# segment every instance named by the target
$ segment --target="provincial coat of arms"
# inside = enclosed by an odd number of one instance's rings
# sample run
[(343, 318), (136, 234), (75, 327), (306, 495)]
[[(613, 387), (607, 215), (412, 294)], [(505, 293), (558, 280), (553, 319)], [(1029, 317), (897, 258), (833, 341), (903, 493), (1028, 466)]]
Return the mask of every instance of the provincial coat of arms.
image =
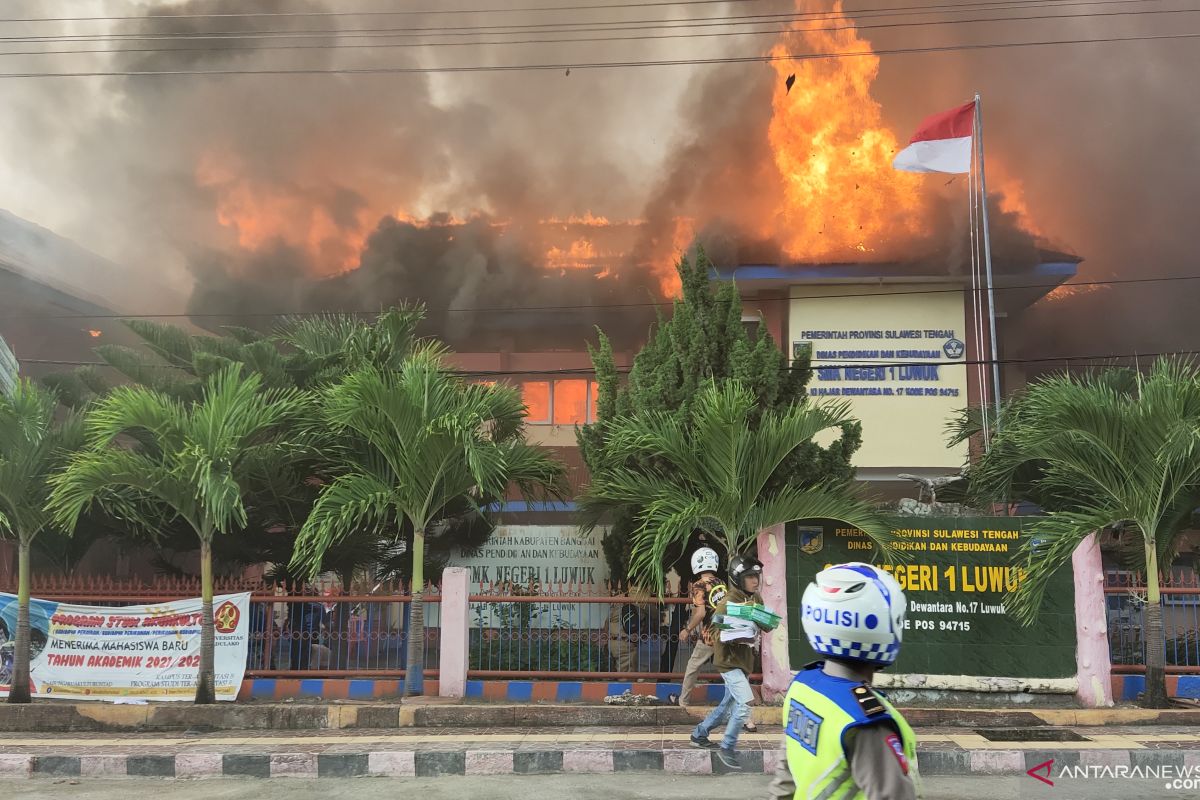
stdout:
[(820, 552), (823, 546), (823, 529), (815, 527), (799, 528), (801, 551), (808, 554), (814, 554)]

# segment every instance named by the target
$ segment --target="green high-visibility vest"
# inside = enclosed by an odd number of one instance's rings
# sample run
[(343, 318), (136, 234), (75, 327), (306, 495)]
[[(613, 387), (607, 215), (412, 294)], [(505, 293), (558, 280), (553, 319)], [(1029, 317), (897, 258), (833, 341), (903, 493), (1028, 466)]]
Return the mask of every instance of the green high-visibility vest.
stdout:
[(820, 662), (808, 666), (796, 676), (787, 694), (783, 709), (786, 757), (796, 788), (794, 800), (867, 800), (853, 780), (846, 753), (847, 735), (854, 728), (890, 720), (898, 732), (910, 775), (919, 788), (916, 757), (916, 737), (909, 725), (889, 701), (862, 683), (825, 674)]

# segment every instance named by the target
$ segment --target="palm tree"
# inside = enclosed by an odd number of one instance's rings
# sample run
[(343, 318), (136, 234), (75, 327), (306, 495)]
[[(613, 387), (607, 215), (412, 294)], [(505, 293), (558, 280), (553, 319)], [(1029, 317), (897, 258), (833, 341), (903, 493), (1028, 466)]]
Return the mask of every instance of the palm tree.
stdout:
[(1200, 370), (1185, 361), (1165, 358), (1156, 361), (1146, 375), (1134, 375), (1131, 387), (1128, 372), (1054, 376), (1034, 384), (1004, 408), (992, 447), (967, 473), (973, 496), (983, 500), (1032, 494), (1046, 502), (1048, 514), (1029, 525), (1030, 538), (1016, 557), (1027, 575), (1014, 592), (1010, 605), (1017, 618), (1029, 625), (1036, 617), (1050, 577), (1069, 563), (1072, 553), (1088, 535), (1114, 525), (1141, 535), (1133, 557), (1146, 574), (1146, 690), (1142, 702), (1149, 707), (1166, 706), (1164, 629), (1160, 601), (1160, 573), (1174, 559), (1181, 532), (1190, 526), (1193, 511), (1200, 505)]
[[(127, 320), (125, 325), (142, 340), (139, 349), (112, 344), (96, 347), (95, 353), (126, 380), (156, 389), (188, 405), (200, 399), (205, 378), (236, 363), (261, 376), (262, 389), (285, 388), (311, 390), (336, 382), (355, 369), (370, 365), (383, 369), (397, 369), (418, 341), (417, 330), (424, 317), (423, 306), (400, 304), (368, 320), (357, 315), (329, 313), (285, 318), (270, 334), (234, 325), (222, 326), (219, 335), (192, 335), (178, 326), (142, 320)], [(241, 536), (215, 539), (213, 558), (218, 565), (269, 563), (286, 564), (291, 557), (293, 541), (318, 496), (318, 479), (331, 469), (323, 456), (327, 448), (313, 445), (302, 457), (293, 459), (248, 485), (244, 501), (250, 522)], [(61, 404), (80, 409), (113, 388), (92, 366), (70, 372), (47, 376), (43, 382), (58, 392)], [(381, 554), (377, 539), (364, 535), (347, 540), (327, 555), (328, 566), (341, 573), (378, 565)], [(169, 554), (194, 550), (195, 534), (183, 523), (154, 531), (158, 569), (183, 572), (170, 561)], [(82, 546), (79, 532), (94, 529), (82, 519), (77, 534), (66, 540)], [(454, 545), (472, 544), (472, 537), (454, 537)], [(489, 526), (475, 525), (486, 536)], [(113, 528), (117, 521), (99, 519)]]
[(0, 533), (15, 536), (18, 543), (18, 607), (12, 680), (8, 701), (14, 703), (30, 703), (30, 555), (35, 536), (52, 529), (51, 515), (45, 511), (50, 476), (60, 469), (70, 452), (83, 443), (78, 415), (68, 414), (58, 423), (55, 418), (58, 403), (55, 394), (25, 380), (19, 380), (10, 395), (0, 394)]
[(820, 433), (849, 423), (849, 405), (808, 403), (781, 410), (760, 410), (752, 393), (739, 382), (730, 380), (718, 385), (712, 382), (697, 395), (689, 419), (678, 419), (662, 411), (608, 421), (609, 444), (581, 501), (585, 527), (593, 527), (610, 511), (631, 505), (642, 509), (631, 550), (630, 570), (635, 579), (652, 581), (661, 593), (665, 582), (664, 555), (687, 542), (696, 529), (706, 530), (723, 543), (729, 556), (746, 552), (761, 530), (781, 523), (808, 518), (834, 519), (859, 528), (878, 544), (886, 560), (893, 554), (883, 546), (889, 541), (889, 527), (870, 504), (855, 496), (848, 486), (836, 483), (810, 487), (770, 483), (778, 468), (792, 453)]
[(425, 344), (396, 370), (366, 367), (323, 392), (323, 424), (336, 434), (338, 445), (331, 457), (342, 461), (335, 477), (325, 486), (297, 540), (293, 563), (315, 573), (326, 550), (366, 525), (395, 539), (405, 521), (413, 530), (411, 607), (406, 674), (407, 694), (423, 692), (423, 594), (426, 538), (432, 533), (430, 526), (447, 506), (464, 500), (477, 507), (488, 498), (503, 497), (507, 486), (516, 483), (525, 493), (544, 488), (558, 491), (564, 468), (540, 449), (524, 442), (523, 427), (526, 410), (516, 390), (505, 386), (470, 384), (446, 372), (442, 348)]
[(279, 432), (303, 407), (303, 396), (294, 390), (262, 391), (260, 375), (242, 376), (241, 365), (232, 365), (210, 376), (203, 384), (199, 401), (187, 406), (162, 393), (142, 386), (122, 386), (113, 390), (89, 411), (84, 422), (88, 446), (73, 456), (62, 473), (52, 478), (49, 505), (55, 521), (70, 531), (93, 504), (148, 531), (179, 520), (188, 526), (199, 540), (202, 590), (201, 648), (196, 703), (210, 703), (215, 701), (212, 544), (215, 533), (229, 534), (246, 526), (247, 513), (243, 498), (251, 472), (268, 467), (272, 460), (285, 457)]

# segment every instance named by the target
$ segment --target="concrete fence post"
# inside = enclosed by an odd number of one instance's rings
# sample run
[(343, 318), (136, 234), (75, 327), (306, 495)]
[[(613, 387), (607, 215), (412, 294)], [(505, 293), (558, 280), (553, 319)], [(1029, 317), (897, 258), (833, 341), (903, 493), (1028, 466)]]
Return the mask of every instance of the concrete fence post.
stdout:
[(442, 575), (441, 594), (439, 686), (439, 697), (461, 698), (465, 696), (469, 654), (469, 569), (451, 567), (445, 569)]
[(1077, 644), (1077, 698), (1084, 707), (1107, 707), (1113, 705), (1110, 651), (1107, 630), (1107, 615), (1104, 591), (1104, 574), (1100, 549), (1096, 535), (1092, 534), (1077, 547), (1072, 556), (1075, 590), (1075, 617)]
[(781, 624), (773, 631), (763, 636), (762, 653), (763, 680), (762, 689), (763, 701), (770, 703), (779, 702), (786, 694), (794, 675), (790, 662), (788, 639), (788, 617), (786, 577), (786, 557), (784, 543), (784, 525), (778, 525), (761, 532), (758, 538), (758, 558), (763, 564), (763, 580), (760, 592), (766, 607), (783, 617)]

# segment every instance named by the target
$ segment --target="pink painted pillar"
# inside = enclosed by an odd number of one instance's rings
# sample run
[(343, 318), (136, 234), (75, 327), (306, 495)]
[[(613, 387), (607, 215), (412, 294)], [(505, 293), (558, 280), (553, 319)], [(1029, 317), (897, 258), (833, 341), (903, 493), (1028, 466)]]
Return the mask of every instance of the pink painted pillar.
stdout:
[(761, 531), (758, 540), (758, 556), (763, 565), (763, 583), (761, 592), (766, 607), (783, 616), (783, 621), (777, 629), (763, 636), (762, 656), (763, 672), (762, 694), (764, 702), (778, 702), (784, 697), (794, 676), (790, 663), (788, 644), (786, 578), (786, 563), (784, 543), (784, 525), (780, 525)]
[(451, 568), (444, 569), (442, 576), (440, 612), (440, 637), (439, 696), (451, 698), (463, 698), (465, 694), (468, 667), (469, 619), (469, 571), (465, 568)]
[(1077, 698), (1084, 707), (1105, 707), (1113, 705), (1110, 654), (1108, 638), (1102, 560), (1097, 537), (1093, 534), (1085, 539), (1072, 554), (1075, 590), (1075, 610), (1077, 645)]

